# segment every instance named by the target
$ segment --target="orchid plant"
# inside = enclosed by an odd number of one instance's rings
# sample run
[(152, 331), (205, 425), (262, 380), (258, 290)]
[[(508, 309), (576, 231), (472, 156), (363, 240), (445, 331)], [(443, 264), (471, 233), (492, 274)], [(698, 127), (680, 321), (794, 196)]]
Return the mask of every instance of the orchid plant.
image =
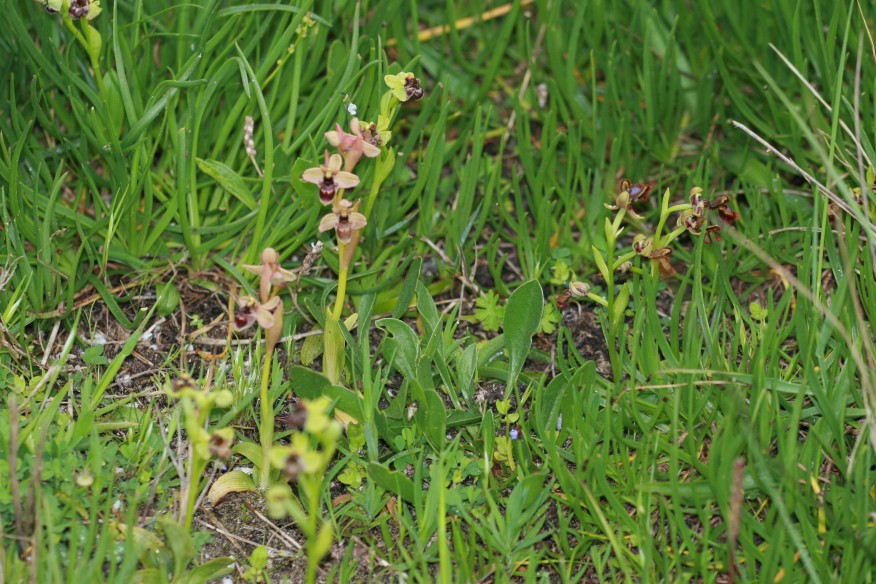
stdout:
[[(380, 99), (380, 111), (373, 123), (362, 122), (356, 117), (352, 118), (347, 132), (339, 123), (324, 135), (328, 144), (338, 150), (332, 154), (325, 150), (323, 165), (305, 170), (301, 179), (319, 187), (319, 201), (332, 209), (321, 220), (318, 228), (320, 232), (335, 232), (339, 262), (337, 294), (333, 308), (326, 309), (323, 338), (323, 352), (324, 372), (332, 384), (341, 384), (344, 367), (344, 338), (339, 327), (346, 296), (346, 287), (350, 269), (362, 230), (367, 226), (368, 219), (381, 185), (392, 169), (395, 161), (394, 152), (388, 145), (392, 137), (390, 126), (401, 104), (422, 98), (424, 93), (419, 80), (411, 73), (403, 72), (395, 75), (386, 75), (384, 79), (389, 89)], [(361, 199), (354, 202), (346, 198), (347, 192), (359, 185), (360, 179), (354, 172), (363, 158), (376, 160), (376, 170), (367, 201), (363, 208)]]
[(283, 483), (275, 484), (267, 493), (269, 513), (276, 518), (291, 517), (305, 536), (305, 546), (307, 561), (307, 582), (315, 581), (317, 566), (330, 549), (334, 535), (332, 523), (321, 519), (323, 482), (335, 453), (342, 431), (341, 424), (330, 416), (331, 400), (324, 396), (312, 401), (300, 400), (296, 410), (286, 421), (293, 431), (289, 445), (272, 449), (271, 462), (286, 480), (298, 484), (299, 498)]
[(187, 375), (182, 375), (166, 390), (169, 397), (177, 400), (182, 410), (183, 425), (189, 444), (189, 451), (185, 461), (177, 461), (182, 486), (180, 498), (180, 520), (187, 529), (191, 529), (196, 504), (200, 491), (200, 483), (208, 463), (214, 457), (221, 459), (227, 458), (231, 453), (231, 446), (235, 437), (231, 427), (209, 428), (210, 414), (215, 407), (226, 408), (233, 404), (233, 394), (228, 390), (211, 391), (208, 381), (204, 389), (199, 389), (193, 379)]
[[(634, 237), (628, 251), (617, 254), (617, 244), (624, 229), (621, 224), (628, 215), (636, 219), (644, 219), (634, 210), (634, 205), (646, 201), (652, 189), (650, 185), (632, 182), (627, 179), (620, 179), (613, 203), (604, 206), (616, 212), (614, 219), (606, 218), (604, 226), (605, 246), (602, 251), (595, 245), (591, 248), (596, 265), (606, 284), (606, 296), (601, 296), (590, 291), (590, 286), (586, 282), (574, 281), (557, 298), (557, 306), (562, 309), (570, 299), (589, 299), (607, 309), (609, 324), (607, 339), (612, 368), (616, 376), (620, 375), (619, 359), (615, 345), (625, 311), (629, 303), (629, 286), (625, 283), (616, 288), (616, 274), (630, 271), (641, 274), (650, 273), (651, 277), (669, 278), (677, 272), (671, 263), (672, 249), (669, 245), (686, 232), (694, 236), (704, 235), (707, 243), (720, 240), (720, 224), (709, 222), (708, 210), (714, 211), (723, 223), (731, 224), (741, 217), (729, 207), (729, 196), (721, 195), (711, 200), (704, 199), (702, 187), (693, 187), (689, 194), (689, 202), (670, 205), (671, 194), (668, 189), (664, 192), (661, 202), (660, 217), (652, 235), (638, 234)], [(650, 268), (634, 267), (633, 260), (638, 256), (649, 260)], [(674, 229), (664, 234), (666, 225), (673, 213), (678, 213)]]
[(269, 486), (270, 450), (273, 443), (274, 415), (274, 408), (269, 396), (269, 387), (271, 366), (274, 349), (281, 335), (283, 324), (283, 304), (278, 294), (279, 290), (288, 283), (296, 281), (297, 275), (279, 266), (279, 254), (272, 248), (266, 248), (261, 255), (261, 263), (257, 265), (242, 265), (244, 269), (259, 276), (259, 299), (247, 296), (240, 299), (239, 309), (234, 318), (234, 327), (239, 330), (245, 329), (257, 322), (264, 331), (265, 339), (265, 348), (260, 389), (260, 432), (261, 458), (260, 487), (264, 489)]

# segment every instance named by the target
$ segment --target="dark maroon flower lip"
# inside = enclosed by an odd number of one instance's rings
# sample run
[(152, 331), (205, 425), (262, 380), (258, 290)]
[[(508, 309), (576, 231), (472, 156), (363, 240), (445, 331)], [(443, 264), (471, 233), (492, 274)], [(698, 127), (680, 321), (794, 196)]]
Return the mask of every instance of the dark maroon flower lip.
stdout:
[(409, 98), (418, 101), (424, 96), (424, 90), (421, 88), (419, 79), (411, 75), (406, 78), (404, 87), (406, 93)]
[(68, 12), (69, 16), (74, 20), (78, 20), (88, 15), (90, 7), (90, 0), (72, 0), (69, 7)]

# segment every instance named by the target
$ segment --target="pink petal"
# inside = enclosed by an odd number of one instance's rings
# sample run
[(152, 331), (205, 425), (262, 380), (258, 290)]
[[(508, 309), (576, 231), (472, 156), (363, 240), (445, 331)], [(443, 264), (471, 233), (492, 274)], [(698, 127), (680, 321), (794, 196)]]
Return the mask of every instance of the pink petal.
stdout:
[(279, 287), (283, 284), (287, 282), (294, 282), (297, 278), (295, 273), (285, 269), (281, 268), (277, 268), (271, 275), (271, 282), (275, 287)]
[(303, 181), (308, 182), (314, 184), (319, 184), (323, 181), (325, 177), (324, 173), (322, 169), (318, 167), (305, 170), (301, 177)]
[(362, 213), (354, 212), (349, 214), (349, 219), (352, 229), (357, 230), (361, 229), (367, 225), (366, 217)]
[(334, 175), (338, 174), (342, 166), (343, 162), (341, 155), (337, 154), (333, 154), (329, 159), (327, 167), (332, 173)]
[(362, 151), (365, 156), (372, 158), (377, 157), (380, 153), (380, 148), (368, 142), (362, 141)]
[(274, 317), (273, 313), (267, 310), (262, 305), (256, 312), (256, 319), (260, 327), (266, 330), (272, 328), (274, 323)]
[(334, 181), (337, 186), (341, 188), (353, 188), (359, 184), (359, 177), (354, 174), (344, 171), (340, 171), (334, 176)]
[(328, 230), (334, 229), (337, 224), (339, 219), (337, 215), (333, 213), (329, 213), (322, 218), (319, 225), (318, 230), (321, 232), (330, 231)]
[(264, 265), (241, 265), (241, 268), (253, 274), (260, 275), (264, 269)]
[(336, 131), (330, 131), (325, 133), (325, 137), (329, 144), (336, 147), (339, 145), (344, 136), (344, 132), (338, 124)]

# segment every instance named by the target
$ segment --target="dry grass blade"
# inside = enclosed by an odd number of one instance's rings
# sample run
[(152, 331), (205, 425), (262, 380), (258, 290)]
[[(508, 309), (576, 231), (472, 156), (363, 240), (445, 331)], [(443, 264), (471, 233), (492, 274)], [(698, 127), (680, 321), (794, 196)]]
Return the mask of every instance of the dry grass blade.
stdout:
[(806, 180), (824, 194), (827, 198), (853, 217), (874, 236), (876, 236), (876, 226), (866, 217), (865, 217), (860, 209), (855, 209), (848, 204), (844, 199), (832, 191), (810, 174), (808, 173), (789, 157), (780, 152), (779, 150), (756, 133), (743, 124), (734, 120), (730, 120), (731, 125), (743, 131), (766, 148), (767, 152), (773, 154), (797, 172)]

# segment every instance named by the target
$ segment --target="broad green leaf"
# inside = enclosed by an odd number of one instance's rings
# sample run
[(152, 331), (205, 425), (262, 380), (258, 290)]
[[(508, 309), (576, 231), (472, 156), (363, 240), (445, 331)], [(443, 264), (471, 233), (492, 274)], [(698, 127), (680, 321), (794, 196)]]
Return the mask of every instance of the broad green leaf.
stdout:
[(422, 282), (418, 282), (417, 287), (417, 309), (422, 318), (424, 324), (427, 338), (431, 336), (435, 330), (439, 328), (440, 321), (436, 305), (427, 289)]
[(165, 534), (165, 541), (167, 546), (171, 551), (173, 555), (173, 571), (174, 579), (181, 576), (195, 555), (194, 544), (189, 534), (184, 527), (172, 519), (162, 518), (158, 522)]
[(415, 503), (415, 485), (409, 478), (400, 472), (396, 471), (392, 471), (381, 465), (376, 463), (368, 463), (368, 476), (379, 486), (384, 489), (397, 495), (406, 502), (411, 503)]
[(322, 334), (306, 337), (301, 346), (300, 355), (301, 363), (305, 366), (311, 365), (323, 352), (324, 348)]
[(609, 281), (609, 272), (608, 267), (599, 249), (594, 246), (591, 247), (594, 259), (601, 274), (604, 280)]
[(362, 419), (362, 398), (357, 394), (349, 389), (339, 386), (332, 385), (325, 376), (306, 367), (296, 366), (290, 370), (290, 381), (293, 394), (299, 397), (312, 400), (324, 395), (335, 401), (336, 408), (352, 416), (358, 420)]
[(479, 423), (482, 419), (482, 415), (476, 411), (452, 411), (447, 415), (446, 422), (447, 427), (467, 426)]
[(488, 473), (492, 465), (493, 455), (495, 450), (496, 436), (495, 421), (491, 410), (487, 410), (483, 417), (480, 429), (480, 435), (484, 445), (485, 468), (483, 472)]
[(124, 541), (128, 538), (129, 531), (137, 556), (144, 565), (149, 566), (161, 566), (160, 562), (155, 561), (163, 550), (165, 552), (165, 543), (153, 532), (138, 526), (131, 526), (121, 523), (111, 523), (118, 531), (120, 541)]
[(543, 488), (546, 476), (544, 473), (537, 473), (526, 477), (515, 486), (507, 500), (507, 511), (506, 516), (510, 518), (517, 516), (523, 516), (531, 509), (540, 495), (544, 494), (545, 489)]
[(243, 456), (249, 460), (253, 465), (260, 469), (262, 465), (263, 458), (261, 446), (254, 442), (239, 442), (232, 446), (232, 452)]
[(534, 280), (526, 282), (514, 291), (510, 297), (506, 308), (503, 328), (509, 354), (510, 369), (507, 388), (513, 387), (527, 357), (532, 341), (532, 337), (538, 329), (542, 314), (544, 302), (543, 292), (540, 283)]
[(457, 386), (467, 402), (472, 404), (474, 396), (474, 389), (477, 379), (477, 345), (471, 344), (460, 354), (457, 360)]
[(247, 187), (243, 179), (232, 169), (223, 163), (215, 160), (206, 160), (198, 158), (195, 160), (200, 170), (214, 179), (228, 192), (251, 210), (255, 209), (257, 203)]
[(437, 452), (441, 452), (446, 443), (446, 410), (442, 400), (435, 390), (421, 387), (413, 383), (412, 395), (419, 403), (415, 418), (419, 432), (423, 433)]
[(629, 302), (630, 292), (629, 287), (625, 282), (616, 296), (612, 310), (612, 325), (616, 327), (623, 321), (623, 316)]
[(567, 394), (566, 391), (568, 383), (566, 379), (563, 375), (558, 375), (541, 391), (536, 393), (536, 420), (540, 430), (543, 432), (556, 428), (556, 420), (559, 413), (562, 401)]
[(134, 573), (132, 581), (141, 584), (166, 584), (167, 580), (166, 576), (162, 578), (160, 570), (155, 568), (141, 569)]
[(377, 160), (375, 171), (375, 184), (380, 185), (389, 177), (395, 165), (397, 156), (392, 148), (388, 148), (381, 153)]
[(386, 330), (391, 336), (384, 339), (386, 357), (402, 374), (407, 380), (414, 380), (419, 351), (419, 341), (413, 330), (404, 322), (396, 319), (386, 318), (376, 322), (377, 326)]
[[(224, 576), (231, 574), (235, 566), (235, 560), (229, 557), (220, 557), (208, 561), (191, 570), (179, 579), (180, 584), (204, 584), (215, 581)], [(173, 583), (176, 584), (176, 578)]]

